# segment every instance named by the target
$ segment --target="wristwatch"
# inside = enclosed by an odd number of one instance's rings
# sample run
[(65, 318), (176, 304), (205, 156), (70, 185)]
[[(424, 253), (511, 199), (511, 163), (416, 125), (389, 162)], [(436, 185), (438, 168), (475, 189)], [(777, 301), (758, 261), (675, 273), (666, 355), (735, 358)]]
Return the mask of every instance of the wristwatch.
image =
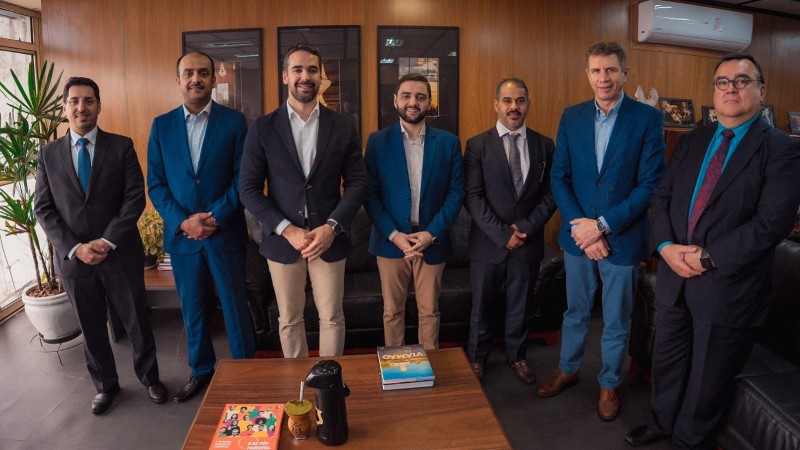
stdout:
[(336, 221), (333, 219), (329, 219), (328, 218), (327, 223), (332, 229), (335, 236), (337, 236), (341, 234), (344, 230), (342, 226)]
[(700, 262), (703, 268), (707, 270), (714, 268), (715, 266), (707, 250), (703, 249), (701, 253), (700, 260)]
[(602, 234), (606, 234), (607, 230), (608, 232), (608, 227), (604, 225), (602, 221), (598, 219), (596, 221), (596, 226), (598, 231)]

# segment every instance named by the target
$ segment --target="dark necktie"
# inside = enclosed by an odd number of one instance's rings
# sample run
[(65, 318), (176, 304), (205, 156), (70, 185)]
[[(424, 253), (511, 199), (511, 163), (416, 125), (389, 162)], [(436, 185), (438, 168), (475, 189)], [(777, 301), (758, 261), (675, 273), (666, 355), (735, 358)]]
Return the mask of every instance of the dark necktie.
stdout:
[(519, 136), (517, 133), (508, 133), (509, 149), (509, 166), (511, 171), (513, 184), (517, 194), (519, 196), (523, 189), (523, 180), (520, 155), (516, 143)]
[(695, 200), (689, 219), (687, 234), (687, 242), (691, 243), (691, 238), (698, 221), (704, 210), (718, 181), (722, 171), (724, 163), (728, 153), (730, 142), (734, 136), (734, 131), (726, 129), (722, 133), (723, 139), (711, 160), (708, 166), (703, 180)]
[(88, 188), (91, 169), (91, 161), (88, 149), (87, 149), (86, 145), (88, 141), (86, 138), (79, 138), (77, 141), (80, 147), (78, 157), (78, 177), (84, 193), (88, 193)]

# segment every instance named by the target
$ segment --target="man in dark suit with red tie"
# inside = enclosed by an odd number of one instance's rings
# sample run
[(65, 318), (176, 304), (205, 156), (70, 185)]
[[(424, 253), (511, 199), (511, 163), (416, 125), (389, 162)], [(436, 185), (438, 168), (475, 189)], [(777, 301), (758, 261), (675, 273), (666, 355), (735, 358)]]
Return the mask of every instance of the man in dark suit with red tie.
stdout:
[(652, 197), (651, 244), (660, 255), (656, 287), (658, 310), (654, 348), (652, 406), (653, 418), (649, 424), (638, 427), (625, 437), (634, 447), (670, 437), (676, 447), (689, 449), (714, 448), (714, 436), (725, 416), (736, 376), (741, 370), (753, 345), (754, 329), (764, 323), (771, 299), (773, 254), (776, 246), (791, 231), (800, 197), (797, 175), (800, 171), (800, 144), (759, 119), (766, 86), (761, 67), (751, 55), (731, 54), (720, 59), (714, 77), (714, 104), (719, 122), (682, 135), (673, 154), (667, 172)]
[[(472, 370), (481, 379), (491, 343), (488, 316), (494, 302), (506, 300), (505, 340), (508, 363), (522, 381), (531, 384), (535, 382), (534, 370), (527, 364), (526, 358), (528, 327), (528, 302), (539, 273), (539, 265), (544, 253), (544, 226), (555, 211), (555, 203), (551, 192), (549, 175), (554, 149), (554, 141), (524, 126), (530, 105), (527, 86), (522, 80), (515, 78), (503, 79), (497, 86), (494, 105), (498, 118), (496, 126), (468, 140), (464, 157), (464, 174), (466, 190), (466, 207), (473, 219), (469, 240), (470, 273), (473, 296), (468, 345), (468, 355)], [(506, 298), (498, 297), (501, 286), (505, 286)]]
[(115, 363), (107, 331), (107, 310), (112, 309), (121, 319), (131, 343), (135, 371), (139, 379), (147, 388), (150, 399), (157, 404), (166, 401), (166, 389), (159, 379), (154, 337), (147, 317), (143, 267), (144, 249), (137, 227), (137, 221), (145, 205), (143, 176), (131, 139), (102, 131), (97, 127), (97, 119), (101, 110), (99, 88), (92, 79), (72, 76), (64, 87), (65, 112), (70, 125), (68, 134), (42, 148), (39, 156), (35, 192), (35, 213), (54, 249), (56, 269), (79, 320), (84, 337), (85, 356), (89, 372), (98, 394), (93, 399), (91, 408), (94, 415), (107, 411), (120, 389)]

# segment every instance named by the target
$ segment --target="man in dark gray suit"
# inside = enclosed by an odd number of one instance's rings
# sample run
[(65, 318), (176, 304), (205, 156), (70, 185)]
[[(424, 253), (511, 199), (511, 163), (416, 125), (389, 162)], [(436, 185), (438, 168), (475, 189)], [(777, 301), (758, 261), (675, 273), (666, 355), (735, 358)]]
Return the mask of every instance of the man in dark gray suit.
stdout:
[(497, 84), (495, 106), (498, 118), (496, 126), (468, 140), (464, 160), (464, 175), (466, 187), (466, 206), (473, 219), (469, 242), (473, 299), (468, 346), (468, 354), (473, 372), (481, 379), (484, 363), (489, 353), (491, 336), (488, 321), (488, 312), (502, 285), (506, 286), (505, 340), (508, 363), (522, 381), (530, 384), (535, 382), (534, 370), (527, 365), (526, 358), (528, 326), (528, 302), (539, 274), (539, 265), (544, 253), (544, 226), (555, 211), (555, 203), (551, 192), (549, 175), (554, 149), (554, 142), (524, 125), (530, 107), (527, 87), (521, 79), (507, 78)]
[(143, 176), (131, 139), (102, 131), (97, 126), (97, 118), (101, 110), (99, 89), (96, 83), (88, 78), (71, 77), (64, 88), (65, 111), (70, 125), (69, 133), (44, 147), (39, 154), (35, 194), (35, 213), (47, 236), (54, 246), (57, 272), (77, 314), (83, 334), (87, 366), (98, 393), (92, 402), (92, 413), (99, 414), (106, 412), (120, 388), (106, 324), (109, 307), (119, 315), (131, 341), (135, 371), (140, 381), (146, 386), (151, 400), (157, 404), (166, 401), (166, 389), (159, 379), (154, 337), (147, 317), (143, 267), (144, 250), (136, 223), (145, 205)]

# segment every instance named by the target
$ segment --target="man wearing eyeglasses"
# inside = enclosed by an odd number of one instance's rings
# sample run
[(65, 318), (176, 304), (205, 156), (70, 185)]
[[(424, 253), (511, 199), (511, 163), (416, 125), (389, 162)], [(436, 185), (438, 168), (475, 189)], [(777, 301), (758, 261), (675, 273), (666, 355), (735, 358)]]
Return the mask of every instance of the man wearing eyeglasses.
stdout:
[(751, 55), (731, 54), (720, 59), (714, 76), (713, 99), (718, 121), (686, 134), (680, 138), (664, 177), (653, 195), (651, 245), (661, 255), (655, 292), (658, 310), (654, 348), (652, 399), (653, 418), (649, 424), (638, 427), (625, 437), (634, 447), (670, 437), (678, 448), (714, 448), (714, 435), (725, 415), (734, 384), (734, 378), (741, 370), (753, 345), (753, 330), (765, 322), (771, 298), (772, 262), (774, 248), (791, 230), (800, 196), (796, 175), (800, 170), (800, 144), (758, 118), (766, 87), (761, 67)]

